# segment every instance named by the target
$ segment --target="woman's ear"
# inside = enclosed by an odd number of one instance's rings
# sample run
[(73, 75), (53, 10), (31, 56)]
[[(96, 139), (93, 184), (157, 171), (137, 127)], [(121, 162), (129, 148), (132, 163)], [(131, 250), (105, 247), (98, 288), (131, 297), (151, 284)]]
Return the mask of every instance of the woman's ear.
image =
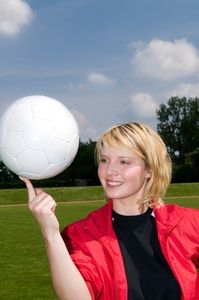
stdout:
[(151, 178), (151, 170), (147, 169), (146, 170), (146, 174), (145, 178), (148, 178), (146, 179)]

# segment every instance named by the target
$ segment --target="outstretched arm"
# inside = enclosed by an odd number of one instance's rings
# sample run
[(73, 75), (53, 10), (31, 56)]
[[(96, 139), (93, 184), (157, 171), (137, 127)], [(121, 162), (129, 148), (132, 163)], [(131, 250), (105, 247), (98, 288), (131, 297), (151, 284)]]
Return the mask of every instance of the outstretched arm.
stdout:
[(56, 204), (53, 198), (42, 190), (40, 189), (35, 189), (30, 181), (26, 178), (21, 178), (26, 185), (28, 192), (29, 204), (29, 208), (37, 221), (41, 229), (44, 240), (48, 258), (52, 281), (55, 291), (57, 295), (60, 300), (91, 300), (90, 294), (86, 284), (81, 274), (76, 267), (71, 258), (63, 240), (60, 234), (58, 221), (55, 215), (55, 210)]

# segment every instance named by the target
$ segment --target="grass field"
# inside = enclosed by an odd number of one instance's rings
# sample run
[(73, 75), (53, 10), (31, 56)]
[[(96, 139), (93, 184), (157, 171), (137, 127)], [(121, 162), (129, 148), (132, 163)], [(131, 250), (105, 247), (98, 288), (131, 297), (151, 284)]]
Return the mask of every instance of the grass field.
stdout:
[[(51, 286), (47, 260), (42, 239), (38, 227), (27, 208), (27, 197), (25, 188), (15, 190), (0, 190), (0, 226), (1, 230), (0, 249), (0, 300), (53, 300), (57, 299), (54, 294)], [(101, 187), (82, 187), (74, 188), (57, 188), (46, 189), (46, 191), (51, 193), (58, 203), (56, 213), (59, 220), (61, 229), (72, 222), (85, 216), (91, 211), (104, 204), (103, 197), (103, 192)], [(184, 206), (199, 208), (199, 183), (191, 184), (174, 184), (170, 185), (165, 201), (171, 203), (178, 203)]]

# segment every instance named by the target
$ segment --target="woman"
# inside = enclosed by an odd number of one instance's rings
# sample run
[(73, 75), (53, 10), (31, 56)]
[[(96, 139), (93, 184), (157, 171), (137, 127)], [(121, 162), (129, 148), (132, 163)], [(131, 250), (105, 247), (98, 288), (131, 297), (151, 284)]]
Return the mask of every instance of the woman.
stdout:
[(96, 152), (98, 163), (98, 175), (108, 202), (101, 208), (89, 214), (86, 218), (68, 226), (60, 235), (58, 222), (54, 212), (56, 205), (54, 199), (43, 191), (34, 188), (28, 179), (23, 178), (28, 190), (29, 198), (29, 207), (41, 227), (47, 251), (53, 284), (59, 299), (80, 300), (92, 299), (109, 300), (194, 300), (199, 299), (199, 281), (196, 269), (199, 264), (199, 211), (174, 205), (165, 205), (161, 198), (164, 194), (170, 182), (171, 176), (171, 162), (164, 144), (159, 135), (153, 130), (145, 125), (136, 123), (129, 123), (116, 125), (107, 130), (99, 139), (96, 146)]

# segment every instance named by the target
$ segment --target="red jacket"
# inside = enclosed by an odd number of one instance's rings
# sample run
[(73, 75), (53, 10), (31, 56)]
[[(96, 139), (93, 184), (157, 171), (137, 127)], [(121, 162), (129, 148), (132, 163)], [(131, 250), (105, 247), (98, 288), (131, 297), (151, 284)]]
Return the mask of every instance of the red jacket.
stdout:
[[(106, 205), (91, 213), (86, 218), (68, 226), (63, 232), (62, 235), (74, 262), (83, 276), (89, 289), (92, 299), (109, 300), (127, 300), (127, 280), (123, 260), (118, 241), (112, 226), (112, 201), (110, 200)], [(156, 208), (154, 211), (159, 240), (163, 253), (180, 285), (182, 293), (181, 300), (199, 300), (199, 275), (196, 270), (196, 266), (199, 267), (199, 210), (187, 208), (183, 208), (176, 205), (165, 205), (160, 208)]]

